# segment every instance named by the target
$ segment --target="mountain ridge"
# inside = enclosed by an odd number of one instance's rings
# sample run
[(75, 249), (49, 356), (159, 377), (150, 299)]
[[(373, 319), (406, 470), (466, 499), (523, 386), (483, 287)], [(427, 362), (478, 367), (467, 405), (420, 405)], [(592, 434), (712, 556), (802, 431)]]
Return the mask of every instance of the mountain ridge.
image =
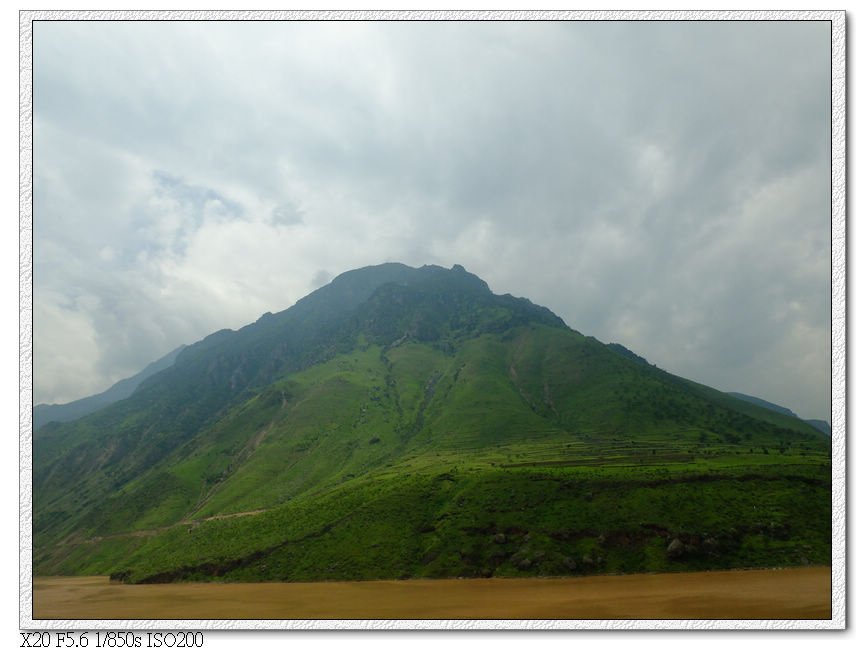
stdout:
[(115, 402), (129, 397), (144, 380), (170, 366), (186, 345), (180, 345), (169, 353), (150, 363), (137, 373), (115, 383), (107, 389), (98, 393), (63, 404), (37, 404), (33, 410), (33, 431), (35, 432), (49, 422), (67, 422), (80, 418)]
[(738, 392), (728, 391), (728, 394), (739, 399), (756, 404), (760, 406), (801, 420), (809, 424), (819, 431), (831, 436), (831, 428), (828, 422), (823, 420), (802, 418), (791, 410), (787, 408), (754, 396)]

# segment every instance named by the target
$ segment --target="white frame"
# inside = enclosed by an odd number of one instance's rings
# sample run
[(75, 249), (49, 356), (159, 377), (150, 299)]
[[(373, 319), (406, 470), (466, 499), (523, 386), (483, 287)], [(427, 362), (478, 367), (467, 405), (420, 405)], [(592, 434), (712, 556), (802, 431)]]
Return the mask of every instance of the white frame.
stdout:
[[(834, 630), (846, 628), (846, 450), (846, 14), (842, 11), (484, 11), (481, 15), (468, 11), (23, 11), (19, 12), (20, 75), (19, 94), (20, 157), (19, 176), (20, 241), (19, 274), (20, 315), (19, 402), (19, 624), (21, 629), (38, 630), (174, 630), (355, 630), (359, 629), (404, 630), (504, 630), (508, 629), (569, 630), (577, 629), (668, 630), (679, 629), (720, 630), (782, 629), (787, 630)], [(788, 20), (831, 21), (832, 169), (832, 363), (831, 395), (833, 520), (832, 539), (832, 618), (824, 620), (359, 620), (38, 620), (32, 619), (32, 247), (32, 67), (33, 21), (62, 20), (453, 20), (480, 18), (496, 20)]]

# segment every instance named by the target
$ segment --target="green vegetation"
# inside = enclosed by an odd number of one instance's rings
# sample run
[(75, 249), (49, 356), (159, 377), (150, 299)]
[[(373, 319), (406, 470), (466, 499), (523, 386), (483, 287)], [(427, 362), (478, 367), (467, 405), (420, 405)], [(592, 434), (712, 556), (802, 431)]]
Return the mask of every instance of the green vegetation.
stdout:
[(237, 332), (220, 332), (185, 350), (172, 368), (150, 379), (131, 398), (74, 423), (45, 427), (34, 444), (34, 565), (38, 574), (109, 573), (127, 581), (208, 580), (321, 580), (413, 577), (558, 575), (829, 563), (831, 516), (829, 441), (808, 424), (669, 374), (569, 329), (550, 312), (521, 299), (493, 295), (482, 281), (464, 271), (387, 265), (346, 274), (281, 314), (267, 316)]

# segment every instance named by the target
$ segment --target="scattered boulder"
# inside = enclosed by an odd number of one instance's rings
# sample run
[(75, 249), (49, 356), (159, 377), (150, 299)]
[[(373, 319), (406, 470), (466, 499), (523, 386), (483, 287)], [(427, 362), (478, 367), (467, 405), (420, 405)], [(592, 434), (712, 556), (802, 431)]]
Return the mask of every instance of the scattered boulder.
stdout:
[(582, 557), (582, 563), (587, 566), (593, 566), (595, 563), (592, 557), (588, 554), (584, 554)]
[(674, 538), (667, 547), (666, 552), (668, 557), (673, 559), (681, 557), (685, 553), (686, 549), (685, 545), (678, 538)]
[(519, 562), (518, 567), (519, 569), (524, 570), (531, 568), (533, 563), (531, 559), (527, 558), (524, 558)]
[(571, 557), (565, 557), (562, 562), (563, 566), (568, 570), (572, 571), (576, 569), (577, 565), (576, 561)]
[(493, 541), (497, 544), (503, 544), (507, 542), (507, 536), (503, 533), (498, 533), (493, 537)]

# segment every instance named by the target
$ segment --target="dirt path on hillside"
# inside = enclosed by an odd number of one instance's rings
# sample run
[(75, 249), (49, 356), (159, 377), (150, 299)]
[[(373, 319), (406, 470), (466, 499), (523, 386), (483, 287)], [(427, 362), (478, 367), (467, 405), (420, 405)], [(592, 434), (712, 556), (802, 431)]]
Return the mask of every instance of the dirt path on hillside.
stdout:
[[(211, 516), (198, 519), (185, 519), (171, 525), (157, 528), (132, 531), (103, 536), (97, 536), (84, 540), (84, 543), (93, 543), (108, 539), (115, 539), (131, 537), (145, 537), (152, 536), (178, 526), (197, 526), (204, 522), (242, 517), (257, 515), (268, 511), (268, 509), (258, 509), (249, 511), (231, 513)], [(75, 545), (81, 542), (75, 541)]]
[(416, 580), (353, 582), (236, 584), (224, 583), (201, 583), (138, 585), (111, 584), (106, 577), (38, 578), (34, 581), (34, 618), (41, 619), (825, 619), (831, 617), (831, 575), (828, 566), (791, 569), (540, 579)]

